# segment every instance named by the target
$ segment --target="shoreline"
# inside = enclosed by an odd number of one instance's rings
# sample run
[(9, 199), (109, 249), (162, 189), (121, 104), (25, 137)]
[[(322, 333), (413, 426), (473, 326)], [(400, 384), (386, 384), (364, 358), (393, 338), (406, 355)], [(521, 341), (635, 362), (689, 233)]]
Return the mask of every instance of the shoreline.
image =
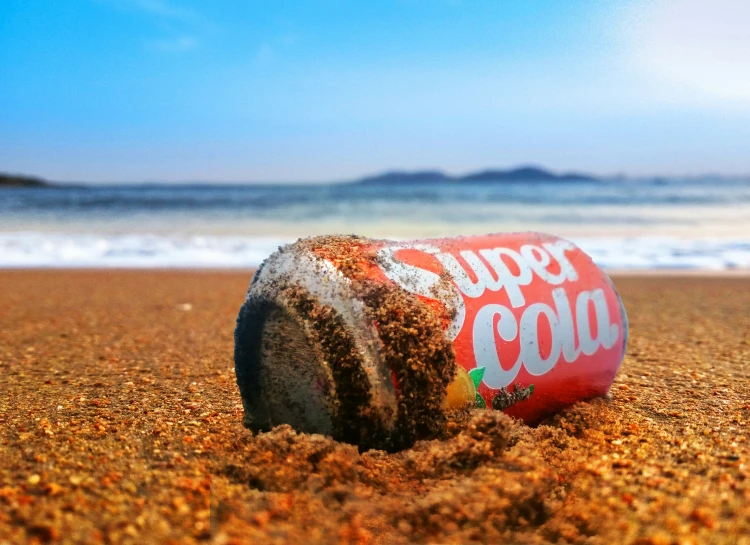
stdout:
[(635, 278), (648, 277), (675, 277), (698, 278), (745, 278), (750, 277), (750, 268), (741, 268), (737, 269), (714, 270), (710, 269), (603, 269), (606, 274), (613, 277), (631, 277)]
[[(118, 272), (141, 273), (214, 274), (225, 274), (230, 275), (245, 274), (252, 275), (257, 267), (153, 267), (74, 267), (40, 266), (38, 267), (0, 267), (0, 273), (49, 272), (57, 271), (69, 273), (83, 272), (90, 273), (114, 273)], [(647, 278), (670, 277), (703, 278), (750, 278), (750, 268), (744, 268), (717, 270), (711, 269), (658, 268), (648, 269), (611, 269), (603, 268), (602, 270), (609, 276), (616, 278)]]

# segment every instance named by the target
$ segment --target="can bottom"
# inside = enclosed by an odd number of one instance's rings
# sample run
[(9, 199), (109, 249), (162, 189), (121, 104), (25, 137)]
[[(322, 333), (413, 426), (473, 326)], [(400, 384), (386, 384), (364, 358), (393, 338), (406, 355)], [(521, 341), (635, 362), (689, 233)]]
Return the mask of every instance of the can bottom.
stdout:
[(293, 309), (286, 308), (274, 308), (267, 317), (261, 342), (262, 389), (267, 397), (266, 401), (272, 421), (288, 423), (302, 432), (329, 434), (333, 431), (331, 415), (332, 409), (332, 380), (321, 357), (316, 351), (303, 322)]
[(245, 414), (244, 426), (256, 431), (265, 431), (279, 423), (286, 423), (303, 432), (329, 434), (333, 432), (332, 414), (333, 392), (332, 379), (307, 329), (305, 320), (292, 308), (277, 301), (253, 301), (254, 312), (248, 313), (244, 325), (243, 338), (251, 351), (248, 355), (249, 365), (243, 367), (251, 376), (245, 385), (241, 385), (242, 401)]

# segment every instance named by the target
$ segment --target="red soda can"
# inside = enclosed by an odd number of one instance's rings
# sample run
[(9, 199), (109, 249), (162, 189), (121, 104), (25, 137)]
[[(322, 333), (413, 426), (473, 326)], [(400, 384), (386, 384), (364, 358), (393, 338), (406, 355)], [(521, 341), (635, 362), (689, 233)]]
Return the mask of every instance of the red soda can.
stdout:
[(573, 403), (606, 394), (624, 356), (628, 333), (627, 317), (619, 295), (607, 275), (576, 245), (558, 237), (537, 233), (505, 233), (479, 236), (401, 241), (376, 240), (352, 236), (314, 237), (278, 249), (255, 273), (237, 321), (235, 336), (235, 368), (248, 428), (260, 431), (285, 422), (301, 431), (327, 434), (361, 446), (394, 450), (411, 445), (415, 440), (438, 436), (444, 428), (448, 412), (462, 404), (501, 410), (532, 425)]

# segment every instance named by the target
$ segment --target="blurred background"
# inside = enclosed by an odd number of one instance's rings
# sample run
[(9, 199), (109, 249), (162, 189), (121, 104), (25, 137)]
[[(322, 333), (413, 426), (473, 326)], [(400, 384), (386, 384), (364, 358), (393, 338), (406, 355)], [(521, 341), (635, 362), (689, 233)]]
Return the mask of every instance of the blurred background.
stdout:
[(252, 267), (287, 240), (324, 233), (352, 233), (397, 239), (539, 229), (572, 239), (607, 269), (750, 270), (750, 3), (740, 0), (497, 1), (413, 0), (362, 2), (330, 0), (276, 2), (163, 0), (5, 0), (0, 3), (0, 173), (0, 267)]

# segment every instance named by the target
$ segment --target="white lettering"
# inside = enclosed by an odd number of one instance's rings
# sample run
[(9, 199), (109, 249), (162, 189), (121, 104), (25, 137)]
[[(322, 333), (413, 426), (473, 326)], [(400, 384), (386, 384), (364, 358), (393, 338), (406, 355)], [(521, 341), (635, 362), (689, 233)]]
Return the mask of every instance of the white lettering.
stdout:
[(576, 249), (575, 245), (565, 240), (559, 240), (553, 243), (544, 243), (543, 246), (559, 264), (561, 268), (561, 274), (564, 279), (573, 282), (578, 280), (577, 272), (565, 255), (565, 251)]
[(475, 318), (473, 330), (473, 346), (477, 367), (485, 367), (483, 382), (492, 388), (499, 388), (511, 384), (519, 372), (523, 360), (519, 357), (510, 370), (505, 370), (501, 364), (495, 340), (494, 323), (495, 316), (499, 314), (500, 318), (497, 324), (497, 332), (504, 341), (512, 341), (518, 336), (518, 328), (516, 320), (511, 310), (504, 306), (492, 304), (481, 308)]
[[(534, 303), (524, 309), (519, 325), (510, 309), (502, 305), (485, 305), (477, 314), (473, 328), (473, 345), (477, 367), (485, 367), (483, 382), (493, 389), (505, 388), (514, 381), (523, 365), (531, 375), (537, 376), (547, 373), (558, 361), (561, 350), (566, 361), (573, 362), (581, 352), (590, 356), (601, 347), (609, 349), (616, 343), (619, 332), (618, 325), (609, 323), (609, 313), (602, 289), (580, 292), (576, 301), (577, 329), (573, 327), (570, 308), (564, 288), (557, 288), (553, 292), (556, 310), (543, 303)], [(509, 369), (504, 369), (499, 356), (493, 324), (496, 315), (500, 316), (497, 326), (497, 332), (504, 341), (511, 341), (520, 336), (520, 351), (517, 359)], [(544, 313), (550, 326), (549, 353), (545, 359), (540, 353), (539, 318)], [(592, 338), (588, 317), (588, 303), (593, 301), (596, 315), (597, 336)], [(575, 347), (575, 331), (580, 348)]]
[[(597, 289), (590, 292), (586, 291), (580, 293), (576, 302), (576, 317), (578, 334), (581, 351), (588, 356), (594, 354), (600, 345), (607, 349), (611, 348), (617, 340), (619, 332), (618, 325), (609, 323), (609, 313), (605, 297), (602, 289)], [(590, 302), (593, 302), (595, 311), (597, 332), (596, 337), (592, 337), (590, 328), (588, 307)]]
[[(441, 300), (456, 313), (446, 333), (451, 341), (459, 335), (466, 316), (464, 297), (479, 298), (486, 290), (498, 292), (504, 289), (508, 298), (507, 304), (488, 304), (478, 309), (472, 328), (472, 341), (477, 367), (485, 367), (483, 382), (492, 389), (499, 389), (512, 384), (523, 366), (531, 375), (538, 376), (549, 372), (562, 356), (565, 362), (574, 362), (583, 354), (590, 356), (600, 348), (608, 349), (616, 345), (620, 332), (619, 325), (610, 323), (610, 315), (604, 290), (598, 289), (577, 293), (574, 310), (564, 287), (557, 287), (552, 290), (552, 306), (541, 302), (533, 302), (516, 318), (512, 310), (527, 304), (521, 287), (531, 284), (534, 274), (553, 287), (578, 280), (578, 274), (565, 253), (576, 248), (572, 243), (562, 240), (540, 245), (524, 244), (518, 252), (502, 247), (459, 252), (469, 268), (462, 266), (457, 257), (429, 244), (396, 245), (379, 249), (378, 259), (385, 276), (409, 292), (428, 298)], [(446, 283), (437, 273), (400, 261), (395, 254), (404, 249), (420, 251), (434, 256), (453, 279), (453, 283)], [(517, 341), (519, 350), (516, 362), (501, 362), (497, 336), (505, 342)], [(549, 335), (540, 336), (540, 320), (543, 315), (549, 327)], [(592, 304), (595, 323), (590, 322), (589, 315)], [(560, 265), (558, 273), (549, 272), (556, 264)], [(516, 265), (517, 272), (513, 272), (512, 263)], [(477, 278), (472, 280), (470, 272)]]
[[(463, 293), (469, 297), (474, 298), (481, 296), (489, 285), (493, 286), (494, 281), (489, 272), (481, 261), (472, 252), (469, 251), (460, 253), (467, 261), (474, 271), (477, 277), (477, 282), (473, 282), (470, 278), (467, 272), (460, 264), (456, 257), (450, 254), (442, 253), (436, 255), (437, 258), (451, 276), (459, 289)], [(470, 257), (467, 258), (467, 254), (471, 254), (474, 258), (472, 261)], [(496, 290), (501, 288), (497, 287)]]
[[(491, 250), (480, 250), (479, 252), (490, 264), (494, 269), (498, 277), (498, 282), (499, 286), (496, 291), (504, 287), (512, 307), (517, 308), (525, 305), (525, 300), (519, 286), (531, 284), (532, 278), (532, 270), (520, 254), (512, 250), (505, 248), (495, 248)], [(514, 275), (502, 259), (502, 255), (508, 256), (515, 262), (519, 269), (519, 275)]]
[(440, 254), (440, 250), (435, 247), (421, 244), (410, 246), (394, 246), (381, 248), (378, 253), (378, 260), (381, 264), (381, 268), (386, 277), (406, 290), (412, 293), (433, 299), (437, 298), (436, 291), (441, 290), (440, 295), (448, 300), (443, 302), (454, 310), (455, 315), (446, 332), (447, 337), (451, 340), (455, 339), (462, 328), (466, 313), (463, 298), (454, 286), (441, 284), (440, 276), (430, 271), (403, 262), (397, 259), (395, 255), (398, 250), (405, 249), (412, 249), (435, 255)]
[(576, 360), (582, 351), (576, 347), (576, 341), (575, 336), (576, 332), (569, 300), (564, 288), (555, 288), (552, 293), (560, 326), (562, 337), (562, 350), (563, 356), (567, 362), (572, 362)]
[[(561, 347), (562, 336), (559, 330), (559, 321), (553, 309), (544, 303), (534, 303), (525, 309), (522, 315), (520, 328), (521, 332), (521, 353), (519, 357), (530, 374), (537, 376), (544, 374), (552, 368), (558, 360)], [(542, 358), (540, 351), (541, 347), (538, 334), (539, 328), (538, 319), (543, 313), (549, 321), (551, 334), (549, 355), (546, 359)]]
[[(576, 249), (572, 243), (562, 240), (554, 243), (543, 243), (545, 249), (532, 245), (525, 245), (521, 247), (520, 253), (508, 248), (481, 249), (477, 252), (486, 260), (491, 269), (471, 250), (460, 251), (460, 255), (466, 262), (477, 278), (476, 282), (471, 279), (467, 271), (453, 254), (441, 252), (439, 248), (427, 244), (401, 245), (382, 248), (379, 252), (379, 258), (386, 263), (383, 269), (387, 277), (408, 290), (429, 297), (422, 291), (411, 290), (411, 284), (429, 289), (440, 278), (436, 274), (402, 262), (395, 258), (395, 252), (402, 249), (413, 249), (434, 255), (454, 281), (459, 291), (470, 298), (479, 298), (486, 290), (499, 291), (504, 288), (513, 308), (522, 307), (526, 302), (520, 287), (531, 284), (534, 272), (544, 281), (555, 286), (566, 281), (575, 281), (579, 278), (572, 265), (565, 255), (565, 251)], [(552, 257), (558, 262), (561, 270), (560, 274), (552, 274), (546, 269), (552, 262)], [(507, 264), (503, 261), (502, 256), (506, 256), (514, 262), (518, 269), (518, 274), (513, 274)], [(419, 277), (412, 281), (413, 274)]]

